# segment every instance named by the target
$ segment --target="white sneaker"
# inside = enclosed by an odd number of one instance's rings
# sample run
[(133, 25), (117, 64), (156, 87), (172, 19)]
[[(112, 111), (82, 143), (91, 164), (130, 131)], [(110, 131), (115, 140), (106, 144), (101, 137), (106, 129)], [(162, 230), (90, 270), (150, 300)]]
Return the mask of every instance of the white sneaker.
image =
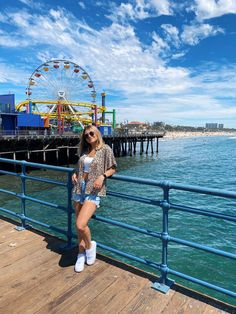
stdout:
[(86, 250), (86, 263), (89, 265), (95, 264), (94, 263), (96, 259), (96, 249), (97, 243), (95, 241), (91, 241), (91, 248)]
[(77, 259), (76, 263), (74, 267), (75, 272), (82, 272), (84, 270), (85, 258), (85, 253), (79, 253), (77, 257)]

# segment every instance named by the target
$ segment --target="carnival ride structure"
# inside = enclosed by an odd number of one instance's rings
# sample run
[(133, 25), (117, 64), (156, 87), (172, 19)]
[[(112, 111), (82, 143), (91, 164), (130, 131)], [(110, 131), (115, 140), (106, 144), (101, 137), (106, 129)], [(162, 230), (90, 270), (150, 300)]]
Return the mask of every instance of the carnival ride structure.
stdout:
[[(87, 71), (77, 64), (73, 62), (65, 60), (51, 60), (40, 65), (30, 76), (26, 90), (27, 99), (19, 103), (16, 107), (17, 111), (22, 112), (38, 114), (43, 118), (48, 121), (51, 127), (56, 127), (59, 132), (64, 131), (64, 126), (70, 125), (79, 125), (82, 127), (84, 125), (93, 123), (97, 125), (105, 122), (105, 98), (106, 94), (102, 92), (102, 105), (98, 106), (96, 103), (96, 98), (97, 94), (95, 88), (94, 83)], [(99, 114), (102, 116), (98, 119)]]

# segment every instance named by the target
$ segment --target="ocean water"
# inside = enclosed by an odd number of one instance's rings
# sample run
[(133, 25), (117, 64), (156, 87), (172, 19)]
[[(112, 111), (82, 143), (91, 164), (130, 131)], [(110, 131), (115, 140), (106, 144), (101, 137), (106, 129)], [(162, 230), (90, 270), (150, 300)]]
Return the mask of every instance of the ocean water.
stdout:
[[(158, 180), (168, 180), (174, 182), (236, 191), (236, 178), (235, 174), (236, 156), (236, 137), (195, 137), (197, 138), (169, 139), (159, 140), (159, 153), (151, 155), (144, 154), (117, 158), (119, 174)], [(235, 291), (236, 273), (236, 263), (232, 260), (177, 244), (169, 243), (168, 256), (168, 263), (169, 267), (192, 276)], [(169, 232), (171, 236), (177, 237), (234, 253), (236, 253), (236, 229), (234, 223), (193, 214), (170, 210), (169, 215)], [(90, 225), (94, 239), (105, 244), (132, 254), (160, 263), (161, 259), (161, 243), (159, 239), (143, 235), (93, 220)], [(97, 210), (97, 214), (158, 232), (162, 232), (162, 213), (161, 208), (109, 196), (102, 200), (101, 207)], [(217, 212), (236, 215), (236, 201), (186, 192), (172, 191), (170, 195), (170, 202), (178, 204), (183, 204)], [(61, 205), (66, 205), (66, 191), (62, 188), (36, 182), (29, 181), (26, 188), (29, 195), (49, 201), (53, 200)], [(27, 201), (27, 212), (31, 217), (65, 228), (66, 222), (66, 217), (63, 211), (46, 207), (42, 205)], [(162, 199), (162, 192), (159, 188), (121, 182), (109, 179), (108, 185), (111, 190), (147, 197), (158, 200)], [(224, 295), (174, 277), (170, 276), (179, 283), (205, 293), (232, 304), (236, 304), (234, 299)], [(20, 212), (20, 201), (1, 194), (1, 206), (9, 209), (13, 208)], [(13, 191), (19, 191), (19, 180), (10, 180), (5, 176), (0, 176), (0, 186)], [(65, 182), (66, 176), (54, 171), (40, 171), (36, 170), (31, 175), (52, 178)], [(151, 268), (143, 265), (104, 251), (100, 250), (104, 254), (110, 255), (150, 272), (156, 272)]]
[[(236, 191), (236, 137), (196, 137), (171, 140), (167, 139), (159, 142), (159, 154), (128, 157), (118, 158), (119, 174), (158, 180), (168, 180), (174, 182)], [(169, 243), (169, 254), (168, 261), (169, 267), (192, 276), (235, 291), (236, 273), (236, 265), (235, 261), (174, 243)], [(193, 214), (170, 210), (169, 215), (169, 232), (171, 236), (177, 237), (227, 251), (236, 254), (236, 227), (235, 223)], [(162, 231), (162, 214), (160, 208), (114, 198), (113, 202), (105, 200), (106, 214), (119, 220), (157, 231)], [(120, 230), (114, 227), (110, 228), (106, 226), (101, 233), (98, 223), (95, 231), (106, 238), (107, 227), (110, 230), (107, 242), (110, 243), (114, 229), (116, 235), (112, 244), (119, 249), (120, 245), (124, 250), (137, 254), (141, 257), (161, 262), (161, 245), (160, 240), (128, 231)], [(187, 192), (172, 191), (169, 198), (172, 203), (182, 204), (212, 211), (236, 215), (236, 201), (224, 199)], [(162, 194), (158, 188), (148, 187), (127, 183), (122, 183), (118, 182), (111, 182), (111, 189), (131, 194), (133, 193), (140, 196), (147, 196), (158, 199), (162, 199)], [(172, 276), (177, 282), (225, 301), (236, 304), (232, 299), (193, 284)], [(149, 267), (140, 266), (150, 271)], [(138, 263), (133, 263), (139, 267)]]

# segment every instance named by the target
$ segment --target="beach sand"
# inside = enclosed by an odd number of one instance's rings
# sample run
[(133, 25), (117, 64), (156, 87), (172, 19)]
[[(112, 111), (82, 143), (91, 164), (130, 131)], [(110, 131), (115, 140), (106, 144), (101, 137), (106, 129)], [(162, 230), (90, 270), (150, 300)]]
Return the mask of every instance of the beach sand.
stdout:
[(236, 137), (236, 129), (235, 132), (220, 131), (202, 132), (197, 131), (195, 132), (185, 131), (187, 132), (182, 131), (178, 132), (179, 131), (172, 131), (174, 132), (167, 131), (164, 136), (163, 138), (166, 139), (174, 139), (181, 138), (196, 137), (200, 137), (219, 136), (231, 136)]

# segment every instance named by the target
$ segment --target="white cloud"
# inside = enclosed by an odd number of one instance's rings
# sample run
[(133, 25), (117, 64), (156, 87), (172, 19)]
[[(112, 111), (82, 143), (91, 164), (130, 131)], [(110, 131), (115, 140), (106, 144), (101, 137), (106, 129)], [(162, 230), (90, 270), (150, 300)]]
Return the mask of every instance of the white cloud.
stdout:
[[(173, 96), (150, 98), (152, 99), (146, 98), (144, 103), (143, 99), (132, 98), (122, 102), (122, 106), (117, 109), (117, 121), (123, 121), (127, 119), (130, 121), (134, 120), (154, 122), (155, 121), (165, 121), (166, 123), (177, 124), (183, 124), (184, 121), (189, 121), (185, 124), (199, 126), (203, 126), (209, 119), (218, 122), (222, 121), (222, 119), (231, 119), (231, 126), (235, 124), (234, 119), (236, 112), (236, 107), (226, 107), (221, 104), (221, 102), (206, 94), (192, 93), (188, 94), (184, 93), (179, 95)], [(148, 108), (146, 105), (148, 102)]]
[(135, 0), (135, 2), (133, 3), (124, 3), (122, 2), (119, 6), (115, 6), (114, 2), (111, 8), (112, 13), (106, 17), (110, 18), (113, 22), (119, 22), (123, 23), (137, 20), (141, 20), (145, 19), (149, 17), (153, 17), (163, 15), (172, 15), (171, 5), (169, 0)]
[[(131, 92), (128, 99), (122, 101), (122, 106), (118, 107), (117, 114), (117, 120), (121, 121), (128, 119), (129, 121), (134, 120), (147, 121), (163, 121), (174, 124), (183, 123), (184, 120), (189, 122), (186, 124), (202, 126), (209, 120), (219, 122), (226, 118), (225, 126), (235, 126), (235, 119), (236, 111), (235, 100), (236, 78), (235, 74), (236, 70), (236, 65), (232, 66), (223, 66), (220, 69), (213, 64), (206, 64), (197, 74), (189, 72), (183, 73), (181, 82), (185, 82), (186, 86), (181, 90), (175, 91), (173, 86), (175, 74), (173, 73), (172, 79), (169, 84), (173, 89), (173, 93), (167, 91), (163, 94), (160, 86), (159, 92), (155, 90), (156, 94), (142, 94), (141, 90), (136, 94)], [(159, 85), (168, 88), (167, 83), (159, 78)], [(119, 101), (116, 105), (119, 106)]]
[[(70, 22), (70, 15), (66, 16), (63, 10), (55, 10), (51, 9), (48, 16), (41, 15), (31, 14), (25, 11), (21, 11), (13, 13), (8, 13), (8, 23), (16, 28), (15, 32), (12, 35), (5, 31), (5, 35), (4, 39), (9, 39), (5, 43), (12, 42), (9, 40), (15, 39), (17, 43), (21, 42), (25, 45), (32, 46), (41, 44), (56, 45), (54, 46), (63, 45), (63, 46), (70, 45), (75, 45), (75, 42), (72, 35), (71, 36), (72, 31), (76, 33), (75, 27), (80, 27), (80, 23), (74, 25), (72, 30), (72, 22)], [(2, 40), (2, 46), (4, 43)]]
[(20, 2), (31, 8), (37, 9), (41, 10), (40, 9), (44, 8), (44, 7), (43, 3), (34, 1), (35, 0), (19, 0)]
[(136, 35), (133, 27), (129, 25), (125, 26), (115, 23), (103, 28), (99, 31), (89, 28), (85, 23), (77, 22), (74, 17), (61, 10), (49, 10), (49, 14), (47, 17), (38, 15), (28, 15), (22, 12), (24, 19), (24, 23), (19, 22), (21, 11), (10, 15), (12, 23), (17, 27), (18, 34), (23, 34), (21, 38), (27, 38), (30, 47), (35, 44), (39, 44), (43, 45), (37, 55), (40, 62), (45, 62), (51, 57), (55, 57), (63, 54), (87, 69), (97, 84), (97, 89), (116, 90), (120, 92), (125, 97), (130, 94), (148, 96), (160, 93), (166, 93), (170, 94), (182, 92), (192, 86), (188, 76), (188, 71), (182, 68), (170, 68), (165, 66), (165, 64), (158, 54), (158, 49), (164, 49), (166, 44), (157, 34), (153, 34), (154, 42), (152, 46), (144, 48)]
[(173, 13), (171, 8), (171, 4), (170, 1), (166, 0), (150, 0), (150, 6), (154, 8), (156, 11), (157, 15), (172, 15)]
[(152, 52), (163, 58), (164, 60), (168, 60), (168, 58), (175, 59), (179, 58), (185, 54), (181, 52), (178, 52), (174, 53), (174, 49), (176, 49), (180, 48), (181, 41), (180, 40), (179, 36), (179, 32), (177, 28), (169, 24), (162, 24), (161, 27), (163, 35), (163, 37), (162, 37), (154, 31), (152, 34), (152, 40), (153, 38), (152, 47)]
[(159, 35), (155, 30), (152, 34), (152, 40), (153, 38), (152, 47), (152, 51), (163, 58), (164, 60), (181, 58), (186, 53), (187, 49), (186, 45), (191, 46), (197, 45), (200, 41), (206, 38), (217, 35), (225, 32), (222, 28), (208, 24), (197, 23), (192, 25), (184, 25), (182, 33), (178, 30), (178, 28), (170, 24), (161, 24), (161, 30), (159, 30)]
[(153, 51), (159, 55), (160, 55), (166, 51), (167, 50), (169, 50), (169, 46), (166, 41), (165, 41), (155, 32), (153, 32), (152, 37), (153, 41), (152, 45)]
[(235, 99), (236, 79), (235, 73), (236, 71), (236, 65), (232, 65), (217, 67), (214, 64), (208, 63), (201, 70), (200, 68), (198, 72), (197, 80), (195, 80), (195, 87), (203, 89), (205, 93), (213, 98), (232, 98), (232, 105), (235, 104)]
[(142, 6), (138, 7), (140, 8), (138, 10), (137, 7), (132, 7), (134, 6), (130, 3), (121, 3), (119, 7), (116, 7), (114, 4), (112, 7), (112, 13), (106, 17), (110, 18), (115, 23), (119, 22), (123, 23), (132, 20), (148, 18), (148, 14), (144, 11)]
[(0, 22), (3, 23), (7, 21), (5, 20), (7, 20), (5, 15), (1, 13), (0, 14)]
[(161, 27), (165, 32), (165, 40), (166, 40), (176, 47), (179, 47), (180, 42), (179, 39), (179, 30), (174, 26), (170, 24), (162, 24)]
[[(25, 57), (34, 54), (37, 58), (35, 64), (44, 62), (51, 59), (68, 59), (77, 63), (87, 70), (95, 82), (95, 86), (98, 91), (105, 89), (107, 93), (115, 95), (119, 100), (108, 103), (109, 107), (117, 108), (118, 119), (141, 120), (155, 121), (159, 120), (168, 121), (178, 119), (195, 119), (203, 117), (206, 113), (210, 116), (223, 116), (223, 111), (227, 117), (236, 112), (229, 103), (228, 109), (221, 104), (220, 95), (224, 90), (224, 95), (235, 99), (235, 80), (233, 76), (236, 68), (225, 68), (220, 71), (213, 71), (210, 66), (206, 68), (204, 74), (194, 75), (188, 69), (181, 67), (168, 67), (164, 58), (165, 53), (172, 53), (171, 46), (181, 48), (182, 42), (191, 45), (195, 45), (202, 39), (223, 32), (221, 28), (205, 24), (185, 26), (181, 35), (176, 27), (170, 24), (162, 24), (161, 29), (165, 36), (163, 39), (157, 31), (152, 32), (153, 42), (149, 45), (144, 46), (138, 38), (134, 27), (128, 24), (124, 25), (116, 22), (99, 30), (94, 29), (85, 23), (76, 19), (72, 14), (60, 9), (50, 9), (47, 15), (34, 14), (24, 11), (13, 12), (9, 13), (5, 21), (11, 25), (12, 33), (1, 30), (0, 35), (0, 45), (7, 47), (25, 46)], [(19, 66), (9, 68), (0, 64), (0, 82), (19, 84), (19, 77), (25, 87), (29, 75)], [(173, 58), (178, 58), (183, 54), (182, 50), (173, 54)], [(136, 5), (145, 5), (147, 2), (137, 0)]]
[(6, 35), (5, 37), (5, 35), (1, 35), (1, 32), (0, 34), (0, 46), (8, 47), (13, 48), (20, 47), (18, 46), (24, 47), (28, 46), (29, 42), (28, 41), (24, 41), (20, 40), (19, 39), (16, 35), (15, 39), (14, 37), (10, 37)]
[(201, 20), (204, 19), (208, 19), (221, 16), (227, 14), (231, 13), (236, 14), (236, 1), (234, 0), (207, 0), (196, 0), (195, 3), (195, 8), (197, 17)]
[(197, 24), (195, 25), (185, 25), (183, 29), (183, 31), (181, 35), (181, 38), (184, 43), (190, 45), (197, 45), (201, 40), (210, 36), (214, 36), (220, 33), (223, 33), (224, 31), (223, 29), (219, 27), (215, 27), (209, 24)]
[(178, 53), (173, 53), (172, 55), (172, 59), (175, 60), (182, 58), (185, 54), (187, 52), (182, 52)]
[(32, 5), (33, 1), (31, 0), (19, 0), (20, 2), (29, 6)]
[(78, 2), (79, 6), (83, 9), (87, 8), (86, 7), (84, 3), (85, 2), (80, 2), (82, 1)]
[(26, 28), (30, 26), (30, 20), (31, 16), (28, 12), (24, 11), (19, 11), (21, 12), (16, 12), (8, 15), (8, 23), (10, 23), (16, 26), (17, 27), (22, 28)]
[(96, 6), (100, 7), (104, 5), (104, 2), (100, 1), (96, 1), (95, 4)]
[(6, 83), (20, 84), (27, 82), (29, 75), (24, 69), (18, 68), (13, 65), (9, 64), (0, 63), (0, 82), (1, 84)]

